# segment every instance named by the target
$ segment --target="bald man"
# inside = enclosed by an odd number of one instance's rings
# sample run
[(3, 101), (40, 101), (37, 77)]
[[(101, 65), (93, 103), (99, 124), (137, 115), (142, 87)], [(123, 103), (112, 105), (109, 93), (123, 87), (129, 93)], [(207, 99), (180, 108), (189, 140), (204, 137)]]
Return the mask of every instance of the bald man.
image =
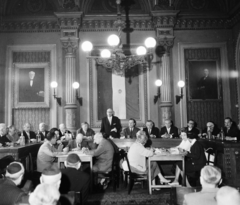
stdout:
[(25, 138), (25, 144), (30, 143), (31, 139), (36, 139), (36, 136), (35, 132), (34, 132), (30, 130), (31, 128), (31, 127), (30, 123), (25, 123), (23, 127), (23, 135)]
[(103, 133), (104, 137), (107, 138), (120, 138), (120, 133), (122, 129), (121, 123), (119, 118), (115, 116), (113, 116), (113, 110), (110, 108), (108, 108), (106, 114), (107, 112), (107, 116), (103, 118), (102, 119), (101, 128), (100, 132)]

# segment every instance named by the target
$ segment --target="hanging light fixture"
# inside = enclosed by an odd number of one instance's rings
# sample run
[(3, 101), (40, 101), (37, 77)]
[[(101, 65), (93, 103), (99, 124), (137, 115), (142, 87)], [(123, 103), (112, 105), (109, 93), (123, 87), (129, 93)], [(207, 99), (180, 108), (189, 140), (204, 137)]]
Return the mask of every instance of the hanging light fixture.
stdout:
[[(120, 8), (121, 0), (116, 0), (117, 6), (117, 19), (114, 24), (115, 24), (116, 28), (117, 28), (118, 34), (113, 34), (108, 37), (107, 41), (109, 45), (113, 49), (103, 49), (101, 52), (101, 56), (89, 56), (89, 58), (94, 58), (98, 64), (103, 66), (104, 67), (109, 68), (115, 70), (115, 73), (122, 75), (123, 75), (126, 69), (129, 69), (137, 65), (144, 65), (149, 64), (152, 58), (147, 58), (153, 55), (153, 49), (156, 45), (156, 39), (152, 37), (148, 37), (145, 41), (145, 46), (139, 46), (136, 50), (136, 54), (134, 55), (125, 55), (123, 49), (122, 50), (123, 44), (122, 46), (121, 36), (122, 30), (125, 25), (125, 23), (121, 18), (121, 10)], [(86, 41), (82, 43), (82, 50), (86, 52), (91, 52), (93, 48), (93, 44), (89, 41)]]

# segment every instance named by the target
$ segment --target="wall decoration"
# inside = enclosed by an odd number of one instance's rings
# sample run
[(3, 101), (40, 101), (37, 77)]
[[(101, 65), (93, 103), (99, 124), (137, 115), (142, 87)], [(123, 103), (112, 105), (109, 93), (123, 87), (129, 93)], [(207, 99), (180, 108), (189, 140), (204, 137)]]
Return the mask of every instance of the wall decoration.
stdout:
[(215, 60), (190, 60), (192, 61), (188, 61), (188, 82), (189, 89), (188, 87), (189, 100), (208, 100), (206, 99), (216, 100), (220, 98), (219, 88), (218, 83), (219, 85), (218, 75), (219, 77), (217, 66), (217, 61)]
[(15, 69), (15, 97), (14, 95), (15, 108), (24, 107), (28, 108), (39, 107), (49, 107), (49, 72), (48, 63), (28, 63), (30, 64), (22, 63), (16, 63), (15, 65), (14, 63)]

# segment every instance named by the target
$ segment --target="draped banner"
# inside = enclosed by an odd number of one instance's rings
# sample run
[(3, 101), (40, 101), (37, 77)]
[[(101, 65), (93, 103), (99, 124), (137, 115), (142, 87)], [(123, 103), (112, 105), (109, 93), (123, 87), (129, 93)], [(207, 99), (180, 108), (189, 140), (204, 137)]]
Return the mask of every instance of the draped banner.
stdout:
[(106, 114), (106, 110), (111, 107), (114, 111), (116, 116), (122, 119), (130, 119), (128, 118), (140, 119), (139, 108), (139, 78), (138, 71), (137, 67), (131, 71), (131, 75), (128, 73), (124, 76), (117, 75), (113, 72), (97, 64), (97, 72), (98, 106), (98, 119), (101, 120)]

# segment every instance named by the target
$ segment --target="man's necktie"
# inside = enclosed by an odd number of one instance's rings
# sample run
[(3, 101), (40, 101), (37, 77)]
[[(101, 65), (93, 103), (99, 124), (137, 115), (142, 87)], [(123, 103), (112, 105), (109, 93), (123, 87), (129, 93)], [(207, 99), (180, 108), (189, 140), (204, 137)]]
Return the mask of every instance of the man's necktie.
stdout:
[(132, 128), (130, 128), (130, 135), (132, 138)]
[(151, 129), (148, 130), (149, 134), (151, 134)]

